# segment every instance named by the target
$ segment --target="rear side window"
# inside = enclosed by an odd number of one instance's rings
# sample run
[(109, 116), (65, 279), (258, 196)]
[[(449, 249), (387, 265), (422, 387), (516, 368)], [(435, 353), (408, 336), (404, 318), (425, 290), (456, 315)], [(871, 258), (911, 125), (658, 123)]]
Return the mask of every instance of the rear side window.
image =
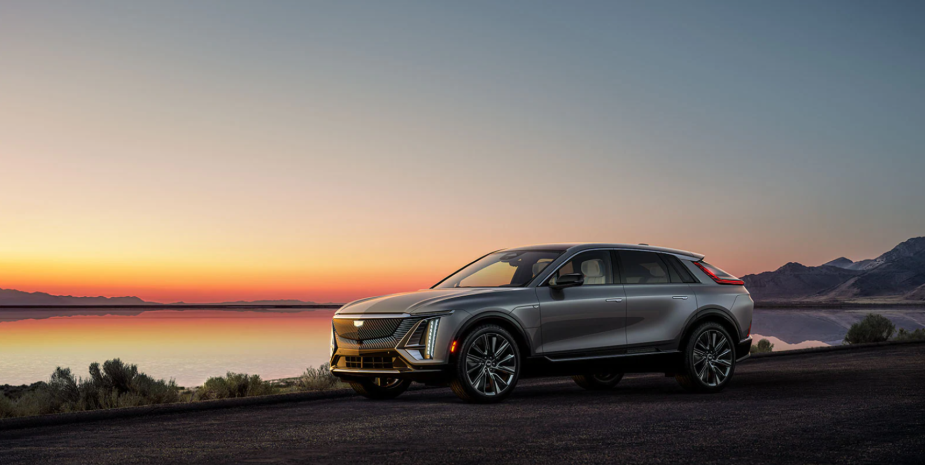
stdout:
[(670, 255), (664, 255), (660, 255), (668, 265), (672, 283), (693, 283), (698, 282), (678, 258)]
[(620, 250), (619, 254), (621, 265), (621, 272), (624, 284), (665, 284), (670, 282), (669, 270), (663, 261), (659, 258), (659, 254), (653, 252)]

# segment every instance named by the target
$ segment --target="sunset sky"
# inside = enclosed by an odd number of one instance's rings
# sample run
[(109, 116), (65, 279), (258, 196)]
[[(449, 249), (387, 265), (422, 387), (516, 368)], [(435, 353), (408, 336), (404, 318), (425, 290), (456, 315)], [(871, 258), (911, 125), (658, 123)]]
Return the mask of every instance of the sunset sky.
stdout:
[(0, 288), (78, 295), (132, 295), (158, 302), (287, 299), (342, 302), (365, 296), (427, 287), (480, 254), (503, 247), (560, 241), (641, 242), (696, 251), (735, 275), (764, 271), (794, 260), (813, 266), (843, 255), (855, 260), (874, 257), (925, 229), (925, 2), (824, 2), (330, 2), (0, 2)]

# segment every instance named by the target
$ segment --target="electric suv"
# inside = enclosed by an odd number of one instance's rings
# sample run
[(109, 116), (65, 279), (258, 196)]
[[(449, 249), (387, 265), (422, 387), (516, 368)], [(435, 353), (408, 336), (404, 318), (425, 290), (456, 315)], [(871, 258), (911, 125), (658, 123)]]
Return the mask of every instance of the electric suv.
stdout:
[(374, 399), (395, 398), (415, 382), (449, 386), (464, 401), (480, 403), (499, 402), (511, 393), (521, 377), (570, 376), (585, 390), (614, 389), (626, 372), (662, 372), (675, 377), (684, 389), (697, 392), (720, 392), (731, 380), (737, 363), (747, 357), (752, 342), (749, 335), (754, 304), (742, 281), (703, 261), (703, 255), (668, 248), (620, 244), (554, 244), (500, 250), (485, 255), (426, 290), (362, 299), (342, 306), (332, 318), (331, 365), (333, 374), (348, 382), (361, 395)]

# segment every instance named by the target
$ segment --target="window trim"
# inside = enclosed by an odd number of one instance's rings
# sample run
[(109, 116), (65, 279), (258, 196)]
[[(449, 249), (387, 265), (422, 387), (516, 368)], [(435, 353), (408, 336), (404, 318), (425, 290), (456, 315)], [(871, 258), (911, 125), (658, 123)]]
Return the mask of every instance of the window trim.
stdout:
[[(675, 254), (646, 249), (636, 248), (612, 247), (597, 247), (595, 248), (584, 249), (567, 256), (564, 254), (569, 250), (563, 251), (557, 259), (563, 259), (563, 261), (553, 269), (554, 270), (541, 279), (542, 273), (524, 287), (547, 287), (548, 280), (563, 266), (567, 263), (574, 257), (581, 253), (592, 251), (608, 251), (612, 252), (611, 267), (617, 266), (617, 270), (612, 270), (615, 278), (619, 275), (620, 283), (615, 282), (610, 285), (639, 285), (625, 282), (622, 272), (622, 261), (618, 253), (622, 251), (635, 252), (644, 252), (653, 253), (657, 255), (670, 255), (680, 261), (683, 260)], [(692, 271), (688, 270), (688, 272), (696, 281), (692, 283), (651, 283), (652, 285), (677, 284), (703, 284)], [(543, 271), (544, 273), (550, 269), (548, 265)], [(537, 284), (531, 286), (532, 282), (537, 282)], [(680, 265), (685, 266), (683, 262)]]

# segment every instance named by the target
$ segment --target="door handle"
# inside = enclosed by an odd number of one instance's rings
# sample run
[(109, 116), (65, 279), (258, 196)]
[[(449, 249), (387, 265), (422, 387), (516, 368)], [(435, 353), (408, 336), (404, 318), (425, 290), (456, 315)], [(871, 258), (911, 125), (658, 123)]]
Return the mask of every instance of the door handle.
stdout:
[(611, 299), (606, 299), (606, 302), (622, 302), (623, 300), (623, 298), (609, 298)]
[(676, 299), (683, 300), (687, 300), (688, 298), (688, 296), (674, 296), (671, 298)]

